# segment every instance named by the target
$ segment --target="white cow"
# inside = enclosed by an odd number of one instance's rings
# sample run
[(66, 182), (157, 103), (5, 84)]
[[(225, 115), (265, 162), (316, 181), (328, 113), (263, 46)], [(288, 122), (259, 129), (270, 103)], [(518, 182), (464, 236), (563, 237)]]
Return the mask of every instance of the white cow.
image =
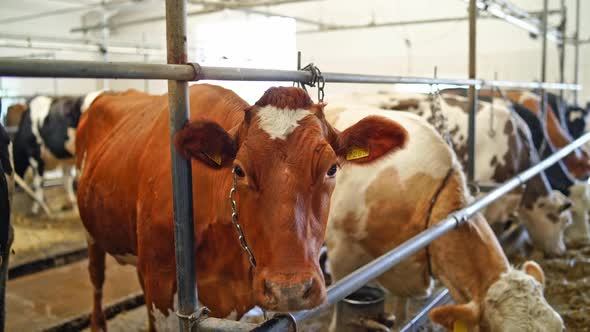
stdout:
[[(326, 239), (333, 277), (337, 280), (435, 224), (452, 212), (465, 206), (472, 200), (458, 160), (439, 134), (422, 118), (406, 112), (387, 111), (362, 106), (344, 108), (327, 106), (326, 117), (337, 129), (344, 130), (366, 116), (378, 115), (394, 120), (408, 131), (408, 140), (404, 149), (368, 166), (343, 165), (332, 197)], [(428, 294), (432, 285), (431, 278), (437, 276), (448, 289), (457, 304), (436, 308), (430, 314), (431, 320), (448, 328), (460, 321), (472, 330), (477, 328), (481, 331), (533, 331), (562, 332), (563, 321), (543, 297), (544, 276), (540, 267), (535, 262), (527, 262), (521, 271), (510, 266), (489, 225), (478, 213), (465, 224), (431, 243), (425, 250), (420, 251), (378, 278), (379, 283), (401, 299)], [(396, 314), (399, 319), (404, 316), (405, 306), (400, 305)]]
[[(476, 118), (477, 127), (476, 140), (475, 181), (485, 183), (502, 183), (539, 161), (530, 137), (530, 132), (523, 120), (499, 102), (491, 103), (480, 101)], [(571, 215), (568, 208), (571, 204), (567, 197), (556, 190), (552, 190), (543, 173), (528, 181), (525, 190), (516, 190), (498, 200), (487, 208), (484, 213), (488, 221), (492, 224), (505, 221), (516, 213), (526, 228), (535, 246), (552, 255), (561, 254), (565, 251), (563, 236), (564, 229), (571, 223)], [(454, 95), (446, 95), (440, 99), (441, 112), (446, 120), (446, 125), (455, 151), (465, 168), (467, 163), (468, 114), (466, 110), (467, 98)], [(359, 102), (384, 109), (409, 111), (431, 122), (437, 122), (433, 114), (432, 102), (428, 95), (391, 93), (382, 92), (372, 95), (354, 96)]]

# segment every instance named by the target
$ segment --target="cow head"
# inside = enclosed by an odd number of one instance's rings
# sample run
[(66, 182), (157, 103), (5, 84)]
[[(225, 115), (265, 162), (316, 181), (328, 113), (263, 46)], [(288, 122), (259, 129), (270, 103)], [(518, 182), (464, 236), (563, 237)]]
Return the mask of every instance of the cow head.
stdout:
[(407, 135), (405, 129), (395, 122), (381, 117), (367, 117), (341, 133), (328, 124), (323, 115), (324, 104), (314, 104), (303, 89), (288, 87), (276, 87), (268, 90), (255, 105), (246, 109), (243, 122), (227, 132), (215, 123), (207, 121), (192, 122), (175, 136), (175, 145), (185, 157), (193, 158), (212, 168), (228, 172), (233, 169), (237, 177), (236, 198), (240, 222), (258, 264), (253, 271), (253, 289), (256, 303), (266, 309), (277, 311), (291, 311), (314, 307), (324, 301), (326, 292), (319, 264), (320, 247), (323, 243), (331, 195), (335, 184), (335, 177), (342, 163), (369, 163), (403, 146)]
[(548, 304), (543, 295), (544, 281), (544, 274), (540, 266), (534, 262), (528, 261), (523, 266), (522, 270), (512, 268), (501, 275), (499, 279), (490, 286), (481, 304), (473, 301), (466, 304), (442, 306), (434, 309), (430, 312), (430, 316), (433, 321), (450, 329), (459, 324), (467, 327), (469, 331), (492, 332), (540, 331), (555, 332), (561, 332), (565, 330), (563, 321), (557, 312)]
[(553, 190), (551, 195), (543, 196), (540, 197), (530, 205), (525, 204), (520, 208), (519, 213), (522, 217), (521, 220), (525, 226), (535, 246), (541, 249), (548, 255), (562, 255), (566, 250), (563, 237), (564, 231), (572, 222), (572, 217), (570, 209), (572, 205), (571, 201), (559, 191)]

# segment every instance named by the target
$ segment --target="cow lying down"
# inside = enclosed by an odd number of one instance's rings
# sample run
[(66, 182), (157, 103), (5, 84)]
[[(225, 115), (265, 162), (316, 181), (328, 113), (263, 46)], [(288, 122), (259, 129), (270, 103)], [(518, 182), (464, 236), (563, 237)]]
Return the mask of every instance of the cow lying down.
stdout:
[[(333, 277), (337, 280), (397, 246), (406, 240), (440, 221), (452, 212), (464, 207), (473, 199), (466, 187), (466, 181), (456, 156), (439, 135), (426, 121), (413, 114), (368, 108), (347, 109), (326, 107), (326, 117), (336, 129), (343, 130), (365, 117), (377, 115), (391, 119), (402, 125), (408, 131), (408, 141), (403, 149), (370, 165), (344, 165), (336, 181), (336, 188), (332, 197), (326, 239)], [(376, 280), (400, 300), (396, 315), (401, 319), (405, 314), (405, 302), (408, 298), (429, 295), (433, 277), (438, 278), (448, 289), (457, 304), (439, 307), (430, 312), (430, 319), (450, 330), (458, 320), (469, 326), (469, 331), (562, 331), (564, 327), (562, 320), (543, 297), (544, 274), (540, 267), (532, 261), (525, 263), (522, 269), (511, 267), (486, 220), (479, 213), (467, 223), (432, 242), (429, 246), (382, 275)]]

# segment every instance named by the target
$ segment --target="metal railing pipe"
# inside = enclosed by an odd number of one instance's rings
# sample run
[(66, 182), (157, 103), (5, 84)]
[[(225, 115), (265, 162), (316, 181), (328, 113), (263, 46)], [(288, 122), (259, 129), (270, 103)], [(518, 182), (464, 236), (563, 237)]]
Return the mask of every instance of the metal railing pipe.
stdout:
[[(541, 81), (545, 81), (546, 77), (547, 57), (547, 39), (548, 17), (547, 13), (548, 9), (548, 0), (543, 0), (543, 9), (542, 22), (541, 29), (542, 27), (541, 50)], [(542, 124), (546, 129), (546, 117), (547, 99), (547, 95), (545, 89), (541, 88), (540, 92), (541, 102), (540, 101), (541, 112), (540, 112)]]
[[(216, 67), (200, 66), (196, 63), (184, 64), (149, 64), (138, 62), (108, 62), (57, 60), (14, 59), (0, 59), (0, 76), (15, 77), (46, 77), (69, 78), (107, 78), (130, 79), (158, 79), (196, 81), (202, 80), (243, 81), (292, 81), (306, 83), (310, 82), (312, 75), (307, 71), (245, 68), (233, 67)], [(474, 79), (455, 79), (375, 75), (324, 72), (323, 76), (326, 82), (337, 83), (397, 84), (440, 84), (445, 85), (492, 86), (511, 88), (561, 90), (581, 90), (581, 85), (577, 84), (542, 82), (527, 82)]]
[[(476, 137), (475, 133), (476, 129), (476, 115), (478, 102), (477, 89), (477, 85), (471, 85), (468, 90), (468, 103), (469, 107), (468, 114), (468, 153), (467, 178), (469, 183), (473, 182), (475, 177), (475, 153)], [(477, 13), (476, 0), (469, 0), (469, 23), (468, 58), (468, 75), (470, 79), (475, 79), (476, 75), (476, 46), (477, 36), (476, 32), (477, 22)]]
[[(580, 4), (580, 0), (576, 0), (576, 11), (575, 36), (574, 47), (575, 45), (574, 56), (574, 84), (578, 84), (579, 80), (579, 57), (580, 53), (579, 49), (580, 43), (580, 13), (581, 9)], [(578, 92), (574, 90), (574, 104), (578, 104)]]
[(103, 78), (126, 79), (153, 79), (176, 80), (194, 80), (196, 75), (191, 65), (167, 64), (148, 64), (136, 62), (107, 62), (85, 61), (58, 60), (12, 59), (2, 59), (0, 62), (0, 76), (25, 77), (47, 77), (70, 78)]
[[(195, 256), (195, 239), (193, 215), (193, 202), (191, 162), (183, 158), (176, 150), (172, 143), (176, 132), (186, 125), (189, 119), (189, 105), (188, 82), (183, 80), (168, 80), (168, 87), (171, 164), (172, 177), (174, 222), (174, 236), (176, 267), (176, 276), (178, 296), (178, 310), (179, 328), (181, 332), (190, 332), (195, 319), (199, 319), (197, 312), (198, 308), (197, 297), (197, 278)], [(166, 15), (167, 61), (171, 64), (183, 64), (187, 62), (186, 13), (186, 0), (166, 0)]]
[(440, 236), (464, 223), (472, 216), (496, 200), (524, 183), (542, 171), (546, 169), (590, 140), (590, 132), (582, 136), (532, 167), (522, 172), (481, 198), (474, 201), (466, 207), (451, 214), (446, 218), (419, 234), (411, 238), (392, 250), (360, 268), (337, 282), (328, 289), (327, 298), (325, 303), (313, 309), (292, 313), (293, 321), (298, 322), (311, 318), (360, 288), (365, 284), (379, 276), (402, 261), (425, 247)]

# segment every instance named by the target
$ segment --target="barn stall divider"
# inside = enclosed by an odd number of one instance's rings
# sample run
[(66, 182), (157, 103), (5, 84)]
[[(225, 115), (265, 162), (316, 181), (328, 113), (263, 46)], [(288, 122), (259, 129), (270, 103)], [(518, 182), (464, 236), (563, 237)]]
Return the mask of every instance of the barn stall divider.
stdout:
[[(177, 314), (181, 331), (190, 331), (194, 326), (200, 331), (279, 331), (297, 330), (297, 323), (312, 317), (360, 288), (406, 258), (427, 246), (434, 240), (467, 221), (469, 217), (561, 159), (590, 140), (590, 133), (586, 133), (541, 162), (511, 179), (461, 210), (454, 212), (435, 226), (415, 236), (396, 248), (357, 270), (328, 288), (327, 302), (315, 309), (277, 316), (259, 326), (245, 323), (206, 317), (204, 308), (198, 308), (195, 267), (195, 258), (190, 248), (194, 247), (192, 208), (191, 167), (190, 162), (181, 158), (171, 144), (176, 260), (177, 264), (178, 306)], [(221, 67), (207, 67), (187, 62), (186, 27), (186, 0), (166, 0), (167, 64), (153, 64), (118, 62), (105, 63), (101, 62), (44, 60), (0, 59), (0, 76), (15, 77), (162, 79), (168, 80), (170, 119), (170, 138), (188, 121), (188, 81), (210, 80), (235, 81), (276, 81), (297, 82), (310, 85), (318, 84), (318, 77), (310, 71), (304, 70), (295, 71)], [(444, 84), (470, 87), (469, 165), (468, 169), (469, 179), (473, 181), (475, 144), (475, 106), (477, 102), (477, 90), (483, 86), (549, 90), (580, 90), (581, 86), (576, 84), (537, 82), (521, 82), (477, 79), (475, 73), (475, 50), (476, 0), (470, 0), (470, 52), (469, 79), (434, 79), (430, 78), (334, 73), (323, 73), (321, 79), (326, 82), (337, 83), (408, 84)], [(547, 0), (545, 2), (543, 37), (546, 44), (547, 20)], [(543, 69), (547, 58), (543, 55)]]

